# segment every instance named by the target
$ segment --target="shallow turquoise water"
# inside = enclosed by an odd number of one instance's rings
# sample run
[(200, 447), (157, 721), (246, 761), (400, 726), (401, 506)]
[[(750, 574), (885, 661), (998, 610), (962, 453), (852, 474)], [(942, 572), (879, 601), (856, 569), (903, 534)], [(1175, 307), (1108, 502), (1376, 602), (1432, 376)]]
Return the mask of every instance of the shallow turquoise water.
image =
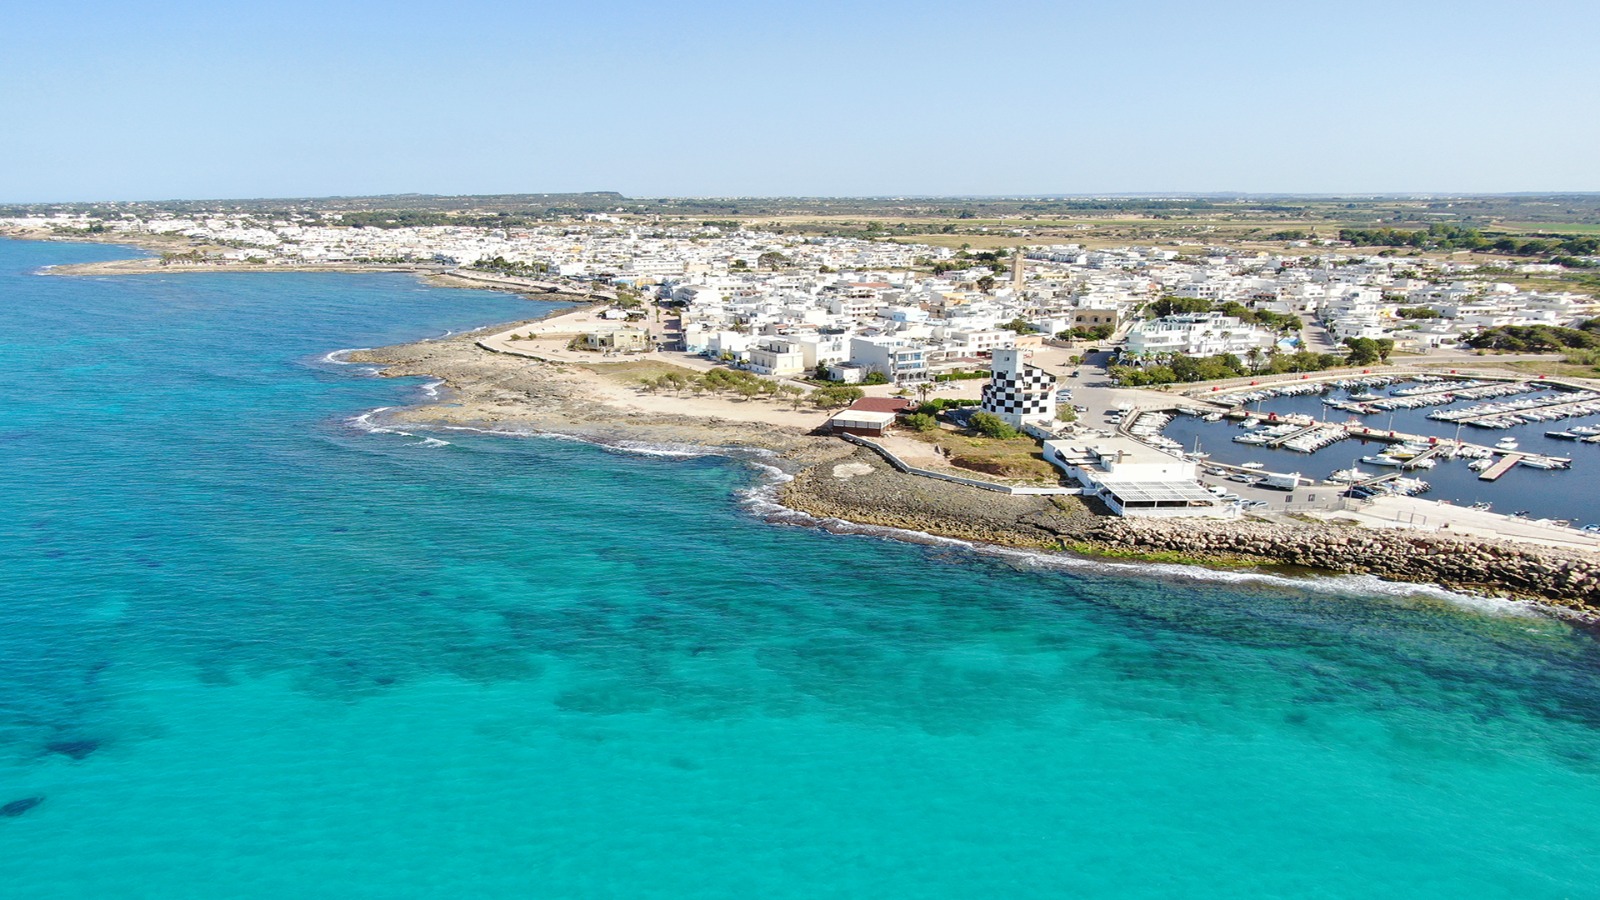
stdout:
[(801, 896), (1595, 896), (1600, 879), (1600, 655), (1592, 638), (1560, 624), (1360, 582), (1232, 581), (1151, 567), (1047, 566), (1022, 554), (983, 554), (768, 523), (745, 502), (762, 471), (737, 460), (638, 456), (565, 441), (478, 435), (369, 433), (351, 420), (419, 395), (422, 381), (378, 381), (324, 355), (534, 314), (539, 306), (498, 294), (425, 288), (404, 277), (282, 274), (63, 279), (31, 275), (41, 265), (126, 254), (110, 248), (0, 242), (0, 366), (9, 387), (0, 414), (0, 803), (41, 796), (43, 803), (0, 822), (6, 897)]

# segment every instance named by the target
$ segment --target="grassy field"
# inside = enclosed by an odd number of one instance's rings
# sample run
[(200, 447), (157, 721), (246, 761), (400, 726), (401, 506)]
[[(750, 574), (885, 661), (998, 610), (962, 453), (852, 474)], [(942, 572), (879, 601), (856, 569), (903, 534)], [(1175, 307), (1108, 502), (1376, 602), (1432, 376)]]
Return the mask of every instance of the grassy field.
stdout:
[(662, 375), (674, 372), (691, 376), (701, 374), (694, 370), (664, 362), (635, 360), (610, 363), (586, 362), (579, 365), (583, 368), (624, 384), (641, 384), (645, 379), (656, 378)]
[(1022, 481), (1055, 484), (1060, 480), (1060, 471), (1044, 460), (1040, 444), (1031, 438), (1021, 437), (1005, 440), (969, 436), (960, 432), (942, 428), (934, 432), (914, 435), (943, 449), (954, 466), (987, 475)]
[(1497, 224), (1490, 230), (1501, 230), (1520, 233), (1541, 233), (1571, 235), (1600, 235), (1600, 224), (1566, 223), (1545, 223), (1506, 222)]
[(1506, 368), (1530, 374), (1570, 378), (1586, 378), (1591, 379), (1600, 378), (1600, 367), (1570, 363), (1560, 360), (1536, 360), (1511, 362), (1502, 364)]

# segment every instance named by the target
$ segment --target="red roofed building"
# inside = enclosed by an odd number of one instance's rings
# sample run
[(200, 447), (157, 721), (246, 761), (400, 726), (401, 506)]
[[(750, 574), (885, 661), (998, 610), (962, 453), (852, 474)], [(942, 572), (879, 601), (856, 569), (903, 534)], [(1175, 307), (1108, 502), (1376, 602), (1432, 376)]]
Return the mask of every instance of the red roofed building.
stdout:
[(916, 407), (916, 403), (908, 399), (889, 397), (884, 398), (872, 397), (867, 397), (854, 401), (848, 409), (858, 411), (901, 413), (908, 412)]

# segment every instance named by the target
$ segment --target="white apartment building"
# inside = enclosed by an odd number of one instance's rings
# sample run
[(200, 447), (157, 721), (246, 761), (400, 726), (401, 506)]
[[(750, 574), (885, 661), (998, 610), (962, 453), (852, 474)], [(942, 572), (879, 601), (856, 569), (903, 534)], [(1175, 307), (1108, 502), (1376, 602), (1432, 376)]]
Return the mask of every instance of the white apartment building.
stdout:
[(757, 374), (781, 377), (798, 375), (806, 369), (805, 358), (797, 343), (788, 340), (768, 338), (760, 341), (748, 350), (748, 367)]
[(1175, 353), (1192, 356), (1207, 356), (1226, 353), (1244, 354), (1253, 348), (1268, 348), (1274, 341), (1269, 333), (1243, 323), (1238, 318), (1215, 313), (1196, 313), (1175, 315), (1137, 323), (1127, 331), (1126, 352), (1131, 355), (1146, 356), (1163, 353)]
[(850, 363), (867, 370), (879, 372), (895, 383), (903, 383), (925, 381), (929, 376), (926, 350), (921, 343), (894, 336), (852, 337)]

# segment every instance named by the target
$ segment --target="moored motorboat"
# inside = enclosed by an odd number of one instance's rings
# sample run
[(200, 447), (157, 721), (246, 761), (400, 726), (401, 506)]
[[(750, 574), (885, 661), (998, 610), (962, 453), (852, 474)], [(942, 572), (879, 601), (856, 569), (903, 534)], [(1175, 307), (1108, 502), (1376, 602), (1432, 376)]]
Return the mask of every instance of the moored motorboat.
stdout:
[(1562, 469), (1569, 468), (1572, 460), (1558, 457), (1526, 456), (1519, 461), (1523, 465), (1540, 469)]

